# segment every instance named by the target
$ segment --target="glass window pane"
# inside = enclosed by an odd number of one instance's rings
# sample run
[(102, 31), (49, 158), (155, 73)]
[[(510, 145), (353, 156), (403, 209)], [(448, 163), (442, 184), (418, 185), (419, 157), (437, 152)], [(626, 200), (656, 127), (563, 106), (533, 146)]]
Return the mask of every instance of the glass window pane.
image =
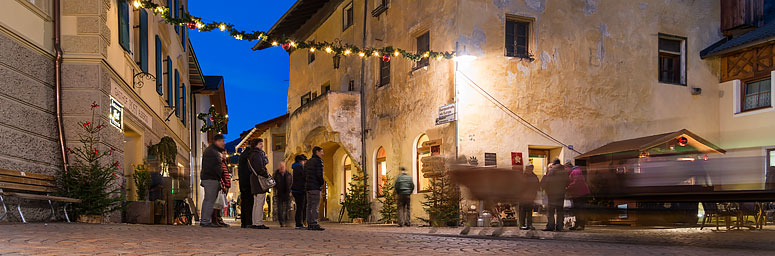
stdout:
[(771, 104), (771, 97), (769, 92), (767, 93), (765, 93), (759, 94), (758, 105), (758, 107), (763, 107), (770, 106)]
[(770, 152), (769, 150), (769, 165), (771, 166), (775, 166), (775, 150), (771, 150)]
[(757, 107), (757, 98), (759, 98), (755, 96), (751, 96), (749, 97), (745, 97), (744, 102), (744, 110), (752, 109)]
[(759, 92), (759, 86), (758, 82), (753, 82), (755, 83), (751, 83), (747, 84), (745, 92), (745, 95), (750, 95), (755, 94)]
[(669, 39), (663, 38), (659, 38), (659, 43), (658, 41), (659, 46), (659, 50), (674, 52), (679, 53), (681, 52), (681, 41), (679, 40)]
[(770, 91), (771, 89), (771, 80), (769, 79), (761, 81), (759, 83), (760, 88), (759, 89), (760, 92)]

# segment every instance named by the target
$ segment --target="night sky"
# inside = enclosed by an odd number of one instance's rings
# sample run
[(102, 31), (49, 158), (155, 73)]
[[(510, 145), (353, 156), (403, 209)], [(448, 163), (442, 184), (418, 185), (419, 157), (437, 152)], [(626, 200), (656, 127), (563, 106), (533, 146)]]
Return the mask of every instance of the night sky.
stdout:
[[(237, 40), (220, 31), (202, 32), (190, 29), (190, 38), (204, 75), (223, 75), (229, 115), (227, 142), (238, 138), (240, 133), (253, 127), (254, 125), (286, 113), (289, 66), (289, 59), (287, 53), (279, 47), (256, 51), (250, 50), (256, 43)], [(293, 4), (295, 0), (266, 1), (244, 0), (215, 1), (209, 0), (189, 0), (189, 12), (195, 16), (202, 17), (204, 22), (221, 21), (234, 24), (236, 29), (248, 31), (256, 30), (267, 31)]]

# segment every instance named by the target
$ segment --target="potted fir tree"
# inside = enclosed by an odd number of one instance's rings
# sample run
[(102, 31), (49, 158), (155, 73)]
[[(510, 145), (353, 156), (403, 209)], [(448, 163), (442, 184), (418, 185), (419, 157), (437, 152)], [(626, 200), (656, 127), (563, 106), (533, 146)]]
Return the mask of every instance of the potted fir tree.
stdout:
[(79, 122), (79, 127), (83, 129), (79, 137), (79, 146), (65, 149), (71, 161), (67, 172), (61, 170), (57, 176), (58, 194), (62, 196), (81, 199), (81, 203), (72, 206), (79, 222), (101, 223), (104, 216), (117, 210), (121, 209), (124, 199), (119, 181), (120, 165), (118, 161), (111, 161), (105, 158), (111, 158), (114, 148), (109, 148), (100, 142), (100, 134), (106, 126), (100, 121), (95, 121), (95, 109), (100, 106), (95, 103), (91, 103), (92, 116), (90, 121)]
[(371, 213), (371, 207), (367, 197), (367, 187), (364, 176), (360, 172), (356, 172), (356, 174), (353, 174), (351, 182), (349, 184), (349, 189), (345, 196), (345, 199), (343, 205), (347, 211), (347, 213), (354, 223), (363, 223), (366, 218), (368, 218)]
[(141, 224), (153, 224), (153, 202), (148, 201), (149, 191), (151, 180), (151, 176), (150, 172), (145, 164), (134, 166), (134, 171), (132, 175), (136, 188), (137, 201), (129, 202), (128, 201), (126, 213), (126, 220), (128, 223)]
[(387, 224), (394, 224), (398, 220), (397, 211), (397, 199), (396, 197), (394, 179), (386, 175), (383, 179), (385, 184), (383, 188), (382, 197), (377, 200), (383, 205), (380, 211), (381, 218), (380, 221)]

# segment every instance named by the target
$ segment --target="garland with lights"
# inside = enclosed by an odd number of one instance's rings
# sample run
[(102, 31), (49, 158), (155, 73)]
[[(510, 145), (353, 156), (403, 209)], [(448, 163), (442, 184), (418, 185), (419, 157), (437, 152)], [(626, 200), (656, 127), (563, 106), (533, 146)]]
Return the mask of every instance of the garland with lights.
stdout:
[(265, 31), (254, 31), (248, 32), (236, 29), (234, 25), (229, 23), (215, 21), (208, 23), (204, 23), (201, 17), (197, 17), (181, 10), (179, 18), (172, 17), (169, 8), (157, 4), (150, 0), (133, 0), (132, 5), (136, 8), (145, 8), (162, 17), (166, 23), (176, 26), (184, 26), (190, 29), (196, 29), (199, 31), (211, 31), (217, 29), (221, 31), (228, 31), (229, 35), (239, 40), (266, 42), (273, 46), (280, 46), (287, 51), (295, 49), (307, 49), (311, 52), (318, 50), (337, 56), (344, 55), (344, 56), (357, 55), (362, 58), (377, 57), (388, 63), (392, 58), (400, 56), (412, 61), (418, 61), (424, 58), (431, 58), (439, 60), (444, 59), (450, 59), (455, 57), (455, 52), (446, 52), (426, 51), (422, 53), (415, 53), (390, 46), (379, 48), (360, 48), (354, 45), (335, 42), (298, 41), (288, 37), (281, 37), (269, 36)]
[(211, 106), (208, 111), (208, 113), (201, 113), (197, 114), (197, 118), (203, 122), (202, 128), (200, 130), (201, 134), (210, 131), (214, 131), (219, 133), (219, 134), (223, 132), (223, 129), (227, 122), (228, 116), (223, 115), (218, 113), (217, 112), (214, 106)]

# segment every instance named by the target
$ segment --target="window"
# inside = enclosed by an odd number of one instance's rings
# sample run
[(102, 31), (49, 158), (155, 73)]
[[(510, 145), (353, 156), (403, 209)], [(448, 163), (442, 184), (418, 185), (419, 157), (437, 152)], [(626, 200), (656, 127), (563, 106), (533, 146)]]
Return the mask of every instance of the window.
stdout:
[(307, 93), (301, 96), (301, 106), (303, 106), (310, 102), (311, 98), (311, 96), (310, 92)]
[(51, 5), (51, 1), (49, 0), (27, 0), (31, 5), (36, 7), (39, 11), (49, 16), (52, 14), (50, 12), (52, 7)]
[[(429, 36), (429, 32), (427, 32), (416, 38), (417, 46), (417, 52), (416, 54), (422, 55), (429, 51), (430, 50), (429, 43), (430, 43)], [(416, 62), (416, 66), (415, 69), (418, 69), (429, 65), (429, 57), (423, 57), (423, 58)]]
[[(171, 8), (173, 12), (172, 15), (175, 19), (179, 18), (179, 0), (167, 0), (170, 1), (174, 1), (173, 4), (173, 6)], [(176, 33), (179, 33), (179, 26), (174, 26)]]
[(315, 53), (310, 51), (308, 51), (308, 64), (309, 64), (315, 61)]
[(148, 58), (149, 53), (148, 46), (148, 15), (146, 9), (140, 9), (139, 12), (139, 61), (138, 66), (139, 64), (141, 70), (148, 73), (148, 65), (149, 67)]
[(513, 57), (526, 58), (530, 57), (528, 45), (529, 41), (530, 22), (526, 21), (521, 21), (508, 20), (506, 23), (505, 38), (506, 52), (506, 56)]
[(343, 190), (345, 194), (349, 194), (349, 185), (352, 181), (353, 172), (354, 168), (350, 156), (345, 156), (343, 166), (343, 170), (344, 188)]
[(178, 118), (180, 115), (180, 104), (179, 106), (181, 96), (180, 93), (180, 84), (179, 73), (177, 69), (175, 69), (175, 78), (174, 76), (175, 82), (174, 88), (175, 92), (175, 96), (174, 98), (175, 106), (175, 114)]
[(376, 162), (376, 176), (375, 174), (376, 182), (376, 196), (383, 196), (383, 189), (387, 180), (386, 179), (387, 174), (386, 155), (385, 149), (382, 147), (380, 147), (377, 152), (376, 159), (375, 164)]
[(313, 99), (317, 98), (318, 95), (317, 92), (312, 92), (311, 95), (311, 99)]
[(422, 168), (423, 164), (422, 163), (422, 158), (425, 157), (431, 156), (431, 151), (429, 147), (424, 147), (422, 144), (430, 140), (427, 135), (423, 134), (418, 138), (416, 146), (416, 159), (415, 166), (416, 170), (415, 176), (416, 174), (416, 180), (417, 188), (418, 192), (423, 192), (428, 191), (428, 186), (430, 185), (429, 178), (423, 177)]
[(173, 83), (172, 76), (173, 78), (172, 68), (172, 64), (171, 59), (168, 55), (166, 60), (167, 64), (167, 105), (172, 108), (173, 98)]
[(388, 4), (388, 0), (378, 0), (375, 2), (379, 4), (378, 5), (371, 13), (373, 17), (377, 17), (388, 9), (389, 5)]
[(273, 150), (276, 151), (284, 151), (286, 147), (286, 135), (284, 134), (273, 134), (272, 143), (273, 141)]
[(184, 82), (181, 87), (181, 106), (181, 121), (185, 127), (186, 123), (186, 116), (187, 110), (186, 105), (187, 99), (186, 90), (186, 86)]
[(322, 86), (321, 87), (321, 95), (328, 93), (330, 90), (330, 84), (327, 83)]
[(658, 44), (659, 52), (658, 68), (659, 72), (659, 82), (666, 83), (685, 85), (685, 46), (685, 39), (671, 36), (660, 35)]
[(351, 2), (347, 4), (343, 10), (343, 31), (352, 26), (354, 22), (353, 3)]
[(379, 82), (377, 86), (378, 87), (389, 85), (390, 81), (390, 61), (384, 62), (386, 61), (378, 60), (379, 62), (379, 69), (380, 67), (379, 73), (380, 77), (379, 78)]
[(119, 43), (126, 52), (131, 52), (130, 48), (129, 39), (130, 35), (129, 34), (129, 7), (127, 1), (119, 1), (118, 7), (119, 27)]
[(745, 84), (742, 89), (742, 111), (746, 111), (769, 107), (771, 106), (771, 80), (769, 77), (768, 79), (751, 82)]
[(161, 41), (158, 35), (156, 35), (155, 38), (155, 64), (156, 72), (155, 70), (156, 82), (156, 90), (159, 95), (163, 95), (163, 73)]
[(354, 80), (349, 80), (348, 87), (348, 91), (355, 91), (355, 87)]

